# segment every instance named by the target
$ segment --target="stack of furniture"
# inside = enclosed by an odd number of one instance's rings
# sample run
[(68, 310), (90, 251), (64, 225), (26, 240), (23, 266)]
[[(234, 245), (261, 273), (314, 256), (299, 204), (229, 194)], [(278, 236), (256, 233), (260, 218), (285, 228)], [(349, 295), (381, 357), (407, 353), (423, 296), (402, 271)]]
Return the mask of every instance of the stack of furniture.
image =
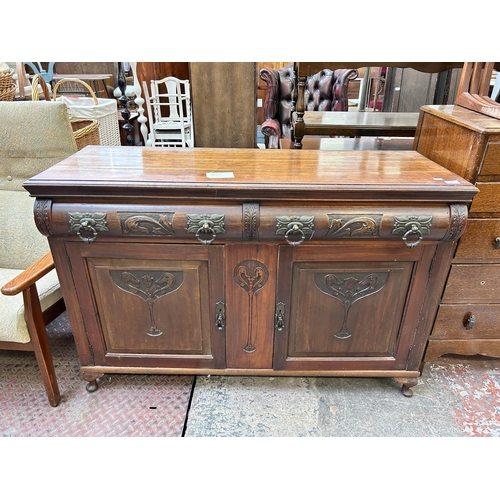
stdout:
[[(481, 89), (478, 85), (479, 77), (466, 82), (476, 90), (459, 94), (456, 99), (463, 105), (429, 106), (422, 107), (414, 145), (416, 151), (475, 184), (480, 190), (471, 205), (467, 227), (459, 242), (424, 359), (430, 361), (444, 354), (483, 355), (500, 357), (500, 295), (498, 291), (500, 272), (500, 120), (493, 116), (500, 110), (500, 105), (478, 96), (488, 90), (489, 78), (485, 78), (486, 84)], [(483, 105), (489, 109), (490, 115), (465, 107), (469, 105), (484, 110)], [(470, 80), (472, 72), (467, 72)]]
[(303, 96), (308, 75), (326, 67), (331, 69), (344, 68), (356, 68), (373, 66), (380, 67), (392, 66), (397, 67), (411, 67), (419, 71), (432, 72), (439, 72), (456, 67), (457, 63), (422, 63), (394, 62), (390, 63), (380, 62), (365, 63), (361, 62), (356, 63), (350, 62), (296, 62), (295, 69), (298, 90), (297, 94), (296, 111), (292, 117), (294, 148), (301, 149), (303, 136), (313, 135), (367, 136), (413, 137), (417, 126), (418, 118), (418, 113), (398, 113), (382, 112), (360, 113), (338, 113), (310, 111), (306, 108)]

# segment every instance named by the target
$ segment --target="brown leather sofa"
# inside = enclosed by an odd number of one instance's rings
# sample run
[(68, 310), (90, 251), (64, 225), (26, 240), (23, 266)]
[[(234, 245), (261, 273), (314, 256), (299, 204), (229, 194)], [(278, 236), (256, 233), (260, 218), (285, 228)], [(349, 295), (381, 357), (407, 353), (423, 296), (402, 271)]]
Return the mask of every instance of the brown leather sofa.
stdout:
[[(265, 137), (266, 148), (279, 150), (280, 138), (290, 138), (291, 118), (295, 80), (294, 70), (292, 64), (279, 69), (261, 68), (260, 77), (267, 85), (264, 107), (264, 121), (261, 126), (261, 130)], [(308, 77), (304, 96), (305, 110), (310, 111), (348, 111), (348, 83), (358, 77), (357, 69), (341, 69), (333, 71), (328, 69), (323, 70)]]

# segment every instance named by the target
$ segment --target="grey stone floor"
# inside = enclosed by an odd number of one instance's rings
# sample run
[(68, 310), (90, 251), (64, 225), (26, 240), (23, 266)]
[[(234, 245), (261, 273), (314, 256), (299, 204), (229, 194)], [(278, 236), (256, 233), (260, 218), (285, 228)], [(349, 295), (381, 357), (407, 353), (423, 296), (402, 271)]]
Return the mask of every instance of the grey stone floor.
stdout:
[(489, 358), (452, 356), (441, 358), (425, 365), (423, 373), (413, 390), (414, 396), (409, 398), (402, 395), (399, 384), (391, 379), (378, 378), (250, 377), (231, 377), (221, 376), (197, 377), (185, 432), (185, 437), (433, 437), (500, 436), (500, 361)]

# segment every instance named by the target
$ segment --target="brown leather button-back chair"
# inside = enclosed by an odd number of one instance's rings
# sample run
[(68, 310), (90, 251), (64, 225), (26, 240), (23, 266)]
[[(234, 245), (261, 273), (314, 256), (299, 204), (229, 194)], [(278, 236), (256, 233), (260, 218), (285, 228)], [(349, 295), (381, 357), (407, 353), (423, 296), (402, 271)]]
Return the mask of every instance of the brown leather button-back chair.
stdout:
[[(273, 149), (279, 149), (280, 138), (290, 138), (291, 116), (294, 96), (293, 95), (296, 80), (292, 64), (279, 69), (262, 68), (260, 72), (260, 78), (267, 83), (266, 96), (264, 106), (264, 121), (261, 126), (261, 130), (266, 138), (266, 148)], [(357, 69), (341, 69), (333, 71), (328, 69), (323, 70), (308, 77), (304, 95), (305, 110), (310, 111), (348, 111), (348, 83), (358, 77)]]
[(23, 101), (19, 102), (0, 102), (0, 212), (2, 219), (0, 226), (0, 283), (2, 293), (0, 297), (0, 349), (34, 351), (50, 404), (55, 407), (61, 401), (45, 327), (65, 309), (56, 272), (46, 237), (41, 234), (35, 225), (33, 207), (34, 201), (22, 186), (23, 182), (76, 152), (77, 147), (65, 104), (51, 101)]

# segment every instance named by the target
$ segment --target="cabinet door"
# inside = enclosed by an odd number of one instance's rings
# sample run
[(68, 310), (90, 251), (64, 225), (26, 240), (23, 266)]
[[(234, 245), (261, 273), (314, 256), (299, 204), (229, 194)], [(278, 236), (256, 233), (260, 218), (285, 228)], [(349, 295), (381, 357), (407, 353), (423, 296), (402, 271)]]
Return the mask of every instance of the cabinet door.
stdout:
[(216, 308), (224, 299), (223, 246), (206, 246), (104, 243), (87, 245), (70, 241), (65, 246), (70, 259), (83, 322), (94, 354), (94, 364), (106, 366), (151, 366), (184, 368), (219, 368), (225, 365), (224, 323), (216, 325)]
[(275, 368), (301, 370), (384, 370), (404, 369), (415, 334), (419, 311), (425, 294), (425, 281), (429, 271), (430, 259), (421, 264), (423, 252), (419, 248), (409, 249), (388, 243), (374, 246), (347, 245), (288, 248), (283, 246), (280, 250), (278, 275), (277, 314), (285, 312), (277, 321), (275, 337)]

